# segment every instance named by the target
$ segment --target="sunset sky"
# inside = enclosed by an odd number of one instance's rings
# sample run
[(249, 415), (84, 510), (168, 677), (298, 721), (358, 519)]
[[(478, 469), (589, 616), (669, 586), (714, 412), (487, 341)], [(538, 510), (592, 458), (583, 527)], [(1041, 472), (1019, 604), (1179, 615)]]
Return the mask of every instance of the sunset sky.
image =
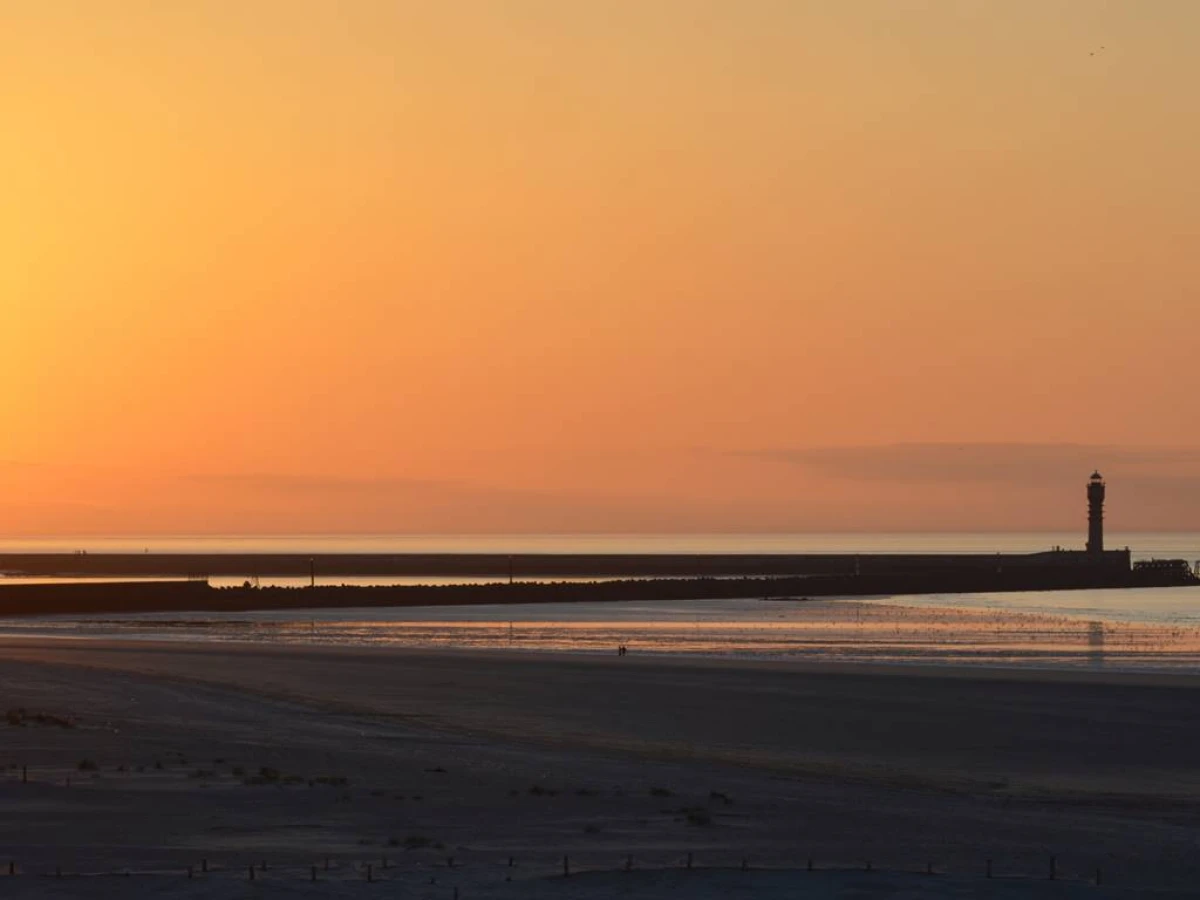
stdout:
[(1080, 529), (1086, 477), (1098, 466), (1109, 479), (1113, 528), (1200, 530), (1200, 4), (1189, 0), (844, 0), (246, 0), (0, 1), (0, 534)]

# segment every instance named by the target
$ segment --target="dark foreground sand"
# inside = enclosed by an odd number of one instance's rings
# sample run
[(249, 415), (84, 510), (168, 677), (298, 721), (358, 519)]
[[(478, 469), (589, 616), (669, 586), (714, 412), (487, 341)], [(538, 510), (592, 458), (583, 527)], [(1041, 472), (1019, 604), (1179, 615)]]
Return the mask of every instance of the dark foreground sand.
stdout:
[[(0, 643), (0, 694), (5, 708), (26, 708), (25, 725), (0, 727), (0, 889), (10, 896), (217, 896), (378, 893), (384, 880), (419, 897), (469, 897), (746, 896), (1113, 896), (1195, 895), (1200, 792), (1195, 756), (1200, 743), (1200, 678), (791, 665), (666, 659), (89, 641), (11, 640)], [(810, 856), (819, 869), (873, 867), (873, 873), (806, 871)], [(76, 721), (70, 729), (34, 718), (37, 712)], [(983, 878), (989, 858), (996, 873), (1021, 880)], [(18, 877), (6, 882), (7, 857), (17, 862)], [(1057, 880), (1048, 881), (1050, 856), (1057, 857)], [(1084, 885), (1100, 868), (1104, 886)], [(564, 854), (574, 874), (562, 879)], [(631, 853), (635, 872), (621, 871)]]

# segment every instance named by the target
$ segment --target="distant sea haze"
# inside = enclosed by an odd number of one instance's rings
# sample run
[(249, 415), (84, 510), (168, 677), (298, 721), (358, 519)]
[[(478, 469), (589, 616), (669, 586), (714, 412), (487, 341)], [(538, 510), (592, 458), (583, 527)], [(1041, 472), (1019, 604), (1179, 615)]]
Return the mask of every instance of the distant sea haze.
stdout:
[[(1086, 537), (1082, 522), (1079, 532), (961, 533), (656, 534), (567, 534), (399, 535), (226, 535), (29, 537), (0, 539), (0, 553), (118, 553), (141, 552), (178, 553), (453, 553), (566, 554), (739, 553), (743, 554), (838, 553), (1018, 553), (1044, 551), (1055, 547), (1083, 549)], [(1135, 559), (1161, 557), (1200, 559), (1200, 532), (1119, 532), (1106, 535), (1106, 546), (1112, 549), (1130, 547)]]

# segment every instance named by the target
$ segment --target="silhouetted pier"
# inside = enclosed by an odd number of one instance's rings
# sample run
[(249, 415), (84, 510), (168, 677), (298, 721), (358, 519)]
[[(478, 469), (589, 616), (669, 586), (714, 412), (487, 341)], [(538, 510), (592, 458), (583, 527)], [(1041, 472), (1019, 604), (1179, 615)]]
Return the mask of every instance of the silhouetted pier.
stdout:
[(350, 576), (513, 578), (521, 579), (655, 577), (682, 578), (882, 574), (904, 572), (986, 572), (1033, 568), (1128, 572), (1131, 566), (1129, 550), (1090, 553), (1059, 550), (1032, 554), (530, 554), (416, 553), (393, 554), (85, 553), (0, 554), (0, 572), (14, 576), (79, 578), (90, 577), (148, 578), (271, 577)]
[[(25, 614), (178, 611), (236, 611), (268, 609), (684, 600), (733, 598), (790, 599), (825, 597), (1171, 586), (1200, 583), (1187, 565), (1132, 566), (1128, 550), (1097, 552), (1053, 551), (1039, 554), (949, 555), (561, 555), (374, 555), (370, 556), (234, 555), (76, 555), (8, 557), (2, 561), (8, 571), (30, 576), (134, 578), (191, 576), (189, 580), (14, 584), (0, 584), (0, 614)], [(212, 587), (208, 576), (308, 576), (314, 571), (325, 577), (364, 575), (381, 576), (491, 578), (491, 583), (380, 585), (315, 584), (303, 587)]]

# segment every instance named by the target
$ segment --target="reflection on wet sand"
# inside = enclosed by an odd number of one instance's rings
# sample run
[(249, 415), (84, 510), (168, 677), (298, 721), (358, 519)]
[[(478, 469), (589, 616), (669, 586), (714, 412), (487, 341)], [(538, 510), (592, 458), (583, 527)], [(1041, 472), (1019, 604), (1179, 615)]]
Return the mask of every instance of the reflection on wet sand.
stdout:
[(1104, 623), (1097, 621), (1088, 622), (1088, 661), (1095, 666), (1102, 666), (1104, 662), (1104, 650), (1105, 640)]
[(1007, 610), (907, 606), (893, 602), (821, 601), (801, 603), (741, 603), (709, 606), (693, 617), (682, 616), (676, 606), (642, 606), (632, 610), (570, 610), (555, 618), (559, 610), (508, 610), (494, 609), (475, 614), (440, 612), (446, 618), (383, 617), (363, 609), (303, 618), (302, 614), (89, 619), (60, 619), (4, 623), (3, 632), (87, 636), (352, 645), (387, 645), (436, 648), (507, 649), (614, 653), (623, 645), (632, 653), (650, 653), (889, 662), (1137, 668), (1186, 667), (1200, 664), (1200, 629), (1191, 624), (1108, 621)]

